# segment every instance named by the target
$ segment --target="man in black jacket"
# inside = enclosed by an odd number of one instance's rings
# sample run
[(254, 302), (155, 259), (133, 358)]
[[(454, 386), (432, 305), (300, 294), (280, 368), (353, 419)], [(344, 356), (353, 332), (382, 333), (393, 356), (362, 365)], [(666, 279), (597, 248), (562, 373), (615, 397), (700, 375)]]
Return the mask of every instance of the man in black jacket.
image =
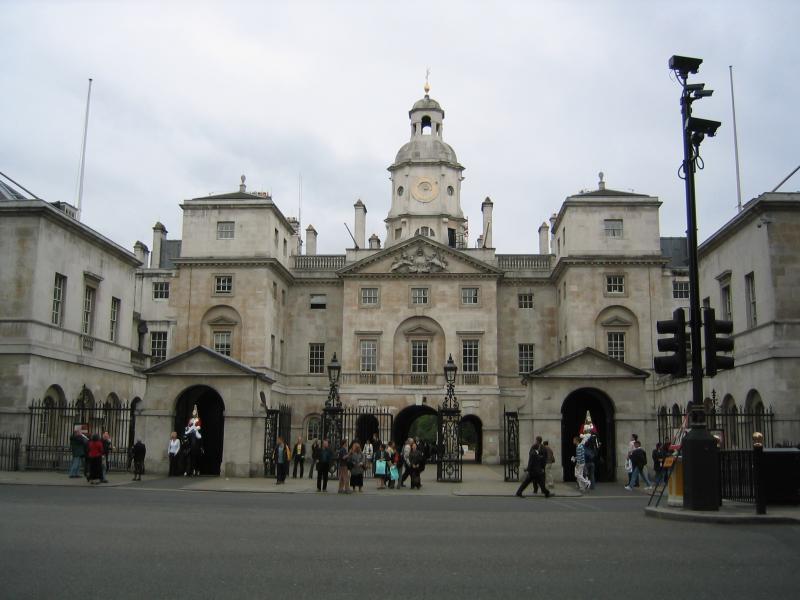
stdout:
[(530, 449), (529, 456), (528, 465), (526, 469), (526, 477), (516, 492), (516, 496), (523, 497), (523, 492), (530, 483), (534, 483), (534, 490), (538, 486), (544, 492), (545, 498), (549, 498), (551, 494), (546, 486), (544, 475), (544, 464), (546, 460), (546, 455), (542, 450), (538, 439)]
[(652, 484), (644, 470), (647, 463), (647, 457), (646, 452), (641, 448), (641, 444), (638, 440), (634, 442), (634, 449), (629, 456), (633, 467), (630, 484), (624, 487), (629, 491), (638, 483), (639, 476), (643, 479), (647, 485), (647, 489), (652, 489)]
[(317, 492), (326, 492), (327, 488), (328, 476), (331, 462), (333, 459), (333, 453), (329, 446), (329, 441), (325, 438), (319, 451), (319, 457), (317, 463)]

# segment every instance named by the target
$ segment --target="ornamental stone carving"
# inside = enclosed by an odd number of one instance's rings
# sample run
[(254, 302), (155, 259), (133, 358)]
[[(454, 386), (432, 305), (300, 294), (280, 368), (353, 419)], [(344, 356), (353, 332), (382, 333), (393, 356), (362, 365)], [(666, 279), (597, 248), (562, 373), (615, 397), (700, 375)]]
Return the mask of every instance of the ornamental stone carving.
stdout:
[(441, 272), (447, 270), (447, 260), (443, 257), (438, 249), (434, 249), (431, 254), (426, 254), (425, 250), (420, 245), (414, 253), (410, 254), (404, 249), (394, 261), (391, 267), (391, 272), (402, 273), (432, 273)]

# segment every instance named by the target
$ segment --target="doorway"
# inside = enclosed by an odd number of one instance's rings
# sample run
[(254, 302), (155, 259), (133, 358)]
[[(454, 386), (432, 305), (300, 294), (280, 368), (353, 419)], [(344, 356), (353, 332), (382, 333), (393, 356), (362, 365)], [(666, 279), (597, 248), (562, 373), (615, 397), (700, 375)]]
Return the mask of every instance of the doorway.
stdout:
[(482, 423), (479, 417), (475, 415), (466, 415), (461, 420), (461, 440), (462, 446), (468, 446), (462, 458), (466, 462), (473, 462), (480, 465), (482, 461)]
[(191, 417), (195, 406), (201, 423), (203, 453), (200, 460), (200, 475), (219, 475), (222, 461), (224, 436), (224, 403), (221, 397), (213, 388), (203, 385), (198, 385), (189, 388), (180, 394), (176, 402), (174, 425), (174, 430), (182, 435)]
[(575, 448), (573, 439), (581, 429), (588, 411), (597, 430), (597, 437), (600, 444), (595, 474), (597, 481), (614, 481), (616, 472), (615, 435), (614, 406), (610, 398), (603, 392), (595, 388), (583, 388), (571, 392), (562, 403), (561, 437), (562, 459), (564, 481), (575, 481), (572, 459)]

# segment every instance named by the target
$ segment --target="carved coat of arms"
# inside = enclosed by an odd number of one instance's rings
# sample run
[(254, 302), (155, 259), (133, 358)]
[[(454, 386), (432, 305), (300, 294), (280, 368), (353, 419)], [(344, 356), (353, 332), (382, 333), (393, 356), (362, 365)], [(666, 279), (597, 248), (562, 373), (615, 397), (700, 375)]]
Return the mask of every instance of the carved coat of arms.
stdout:
[(447, 270), (447, 261), (438, 249), (433, 249), (432, 254), (427, 254), (421, 245), (415, 251), (410, 254), (404, 249), (399, 256), (393, 262), (391, 268), (391, 272), (402, 273), (433, 273)]

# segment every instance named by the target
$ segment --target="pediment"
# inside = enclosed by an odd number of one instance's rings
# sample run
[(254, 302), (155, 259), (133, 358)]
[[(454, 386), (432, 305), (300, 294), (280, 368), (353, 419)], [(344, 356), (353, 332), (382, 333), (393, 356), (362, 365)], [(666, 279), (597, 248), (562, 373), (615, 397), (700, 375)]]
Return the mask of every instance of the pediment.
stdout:
[(234, 326), (239, 323), (235, 320), (221, 315), (209, 321), (208, 320), (208, 324), (214, 326)]
[(200, 377), (207, 376), (245, 376), (256, 377), (270, 383), (275, 382), (270, 377), (243, 364), (229, 357), (220, 354), (204, 346), (199, 346), (157, 364), (144, 371), (147, 376), (196, 376)]
[(434, 337), (437, 333), (431, 329), (425, 327), (421, 325), (418, 325), (407, 330), (403, 333), (407, 337)]
[(602, 327), (628, 327), (632, 325), (630, 321), (618, 316), (613, 316), (601, 322)]
[(643, 379), (650, 376), (647, 372), (621, 361), (612, 359), (605, 354), (595, 349), (587, 347), (581, 350), (566, 356), (526, 375), (526, 379), (547, 378), (564, 378), (568, 379), (581, 378), (626, 378)]
[(421, 276), (487, 274), (501, 274), (502, 272), (491, 265), (468, 255), (467, 252), (456, 250), (422, 236), (416, 236), (411, 239), (385, 249), (338, 271), (341, 276), (363, 275), (367, 274), (416, 277)]

